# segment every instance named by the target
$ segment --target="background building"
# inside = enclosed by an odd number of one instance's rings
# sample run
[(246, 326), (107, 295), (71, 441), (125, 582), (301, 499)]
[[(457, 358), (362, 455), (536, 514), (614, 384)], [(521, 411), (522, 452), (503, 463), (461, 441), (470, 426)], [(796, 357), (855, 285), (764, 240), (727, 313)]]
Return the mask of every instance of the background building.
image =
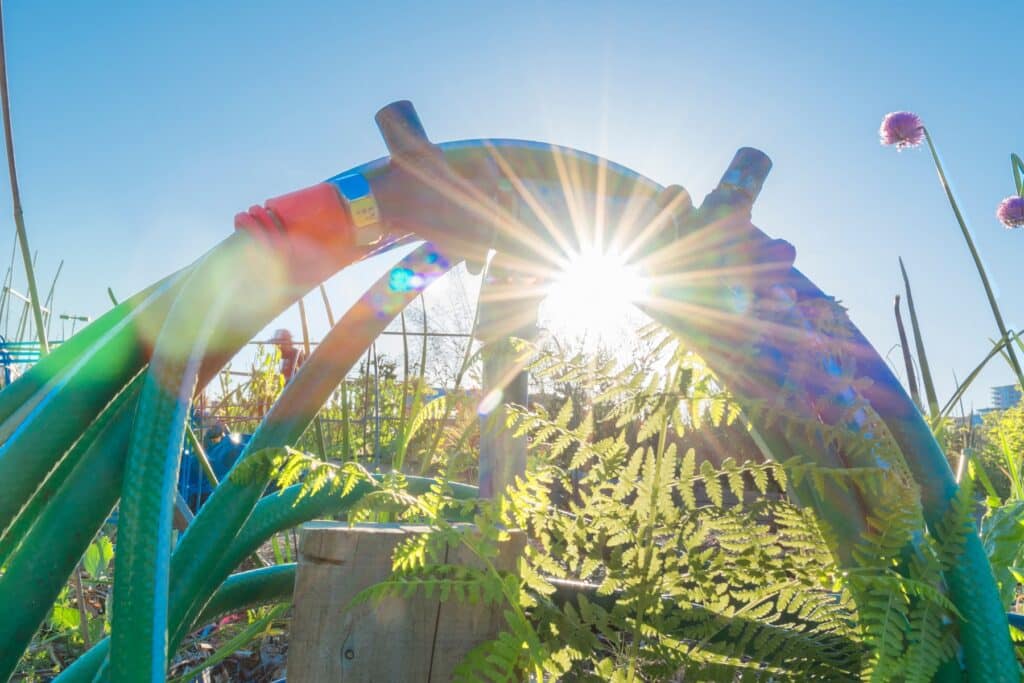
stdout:
[(1001, 386), (993, 387), (991, 391), (991, 404), (993, 409), (998, 410), (1004, 410), (1013, 407), (1019, 403), (1021, 399), (1021, 393), (1014, 384)]

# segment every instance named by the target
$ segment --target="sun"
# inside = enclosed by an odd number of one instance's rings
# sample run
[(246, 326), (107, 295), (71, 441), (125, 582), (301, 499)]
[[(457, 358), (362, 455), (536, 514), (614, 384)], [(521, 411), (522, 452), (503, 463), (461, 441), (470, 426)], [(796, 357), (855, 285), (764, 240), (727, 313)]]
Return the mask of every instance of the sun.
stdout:
[(638, 269), (629, 265), (612, 253), (590, 250), (570, 258), (567, 266), (553, 281), (540, 310), (541, 325), (557, 337), (566, 338), (589, 345), (611, 346), (622, 340), (636, 330), (640, 314), (635, 304), (643, 300), (647, 292), (647, 282)]

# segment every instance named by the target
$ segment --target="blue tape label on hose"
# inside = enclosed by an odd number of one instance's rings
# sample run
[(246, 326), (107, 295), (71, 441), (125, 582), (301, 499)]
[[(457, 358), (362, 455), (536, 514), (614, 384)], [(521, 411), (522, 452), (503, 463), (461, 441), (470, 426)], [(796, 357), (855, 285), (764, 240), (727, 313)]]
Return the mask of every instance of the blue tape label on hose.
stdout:
[(353, 173), (338, 177), (333, 181), (348, 204), (355, 228), (365, 227), (379, 223), (379, 213), (377, 204), (373, 195), (368, 180), (360, 173)]

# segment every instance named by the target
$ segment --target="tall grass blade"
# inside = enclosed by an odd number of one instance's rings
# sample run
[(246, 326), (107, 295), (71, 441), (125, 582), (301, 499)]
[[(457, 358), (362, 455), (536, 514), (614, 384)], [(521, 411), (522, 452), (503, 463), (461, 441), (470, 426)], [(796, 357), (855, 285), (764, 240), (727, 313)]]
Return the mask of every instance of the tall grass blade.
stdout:
[(900, 307), (901, 297), (896, 295), (894, 301), (894, 312), (903, 358), (905, 365), (908, 386), (912, 399), (919, 409), (923, 412), (923, 405), (921, 401), (916, 375), (916, 370), (910, 352), (909, 345), (901, 313)]
[(937, 397), (929, 366), (914, 304), (908, 276), (901, 257), (899, 262), (907, 297), (907, 304), (912, 326), (919, 365), (929, 410), (929, 415), (934, 425), (939, 417), (939, 410)]
[[(399, 443), (404, 445), (409, 409), (409, 359), (408, 336), (404, 309), (400, 312), (401, 334), (403, 353), (403, 381), (398, 433)], [(399, 454), (399, 461), (404, 460), (404, 454)]]
[[(428, 324), (427, 310), (424, 297), (421, 293), (420, 298), (423, 321), (423, 330), (419, 371), (412, 397), (412, 405), (409, 413), (410, 422), (407, 428), (404, 424), (400, 436), (399, 449), (396, 455), (395, 468), (400, 470), (404, 463), (410, 443), (415, 435), (414, 425), (421, 422), (416, 419), (424, 408), (424, 400), (426, 388), (425, 371), (427, 356)], [(403, 341), (405, 338), (405, 330), (403, 317)], [(406, 390), (408, 386), (408, 379), (406, 379)], [(403, 404), (403, 417), (405, 408)], [(403, 391), (403, 401), (405, 392)]]
[[(985, 357), (967, 376), (962, 384), (959, 384), (954, 394), (943, 407), (940, 413), (940, 418), (948, 417), (957, 403), (991, 359), (1001, 354), (1002, 350), (1005, 345), (1005, 339), (997, 342)], [(1022, 345), (1018, 333), (1011, 333), (1011, 337), (1018, 345)]]

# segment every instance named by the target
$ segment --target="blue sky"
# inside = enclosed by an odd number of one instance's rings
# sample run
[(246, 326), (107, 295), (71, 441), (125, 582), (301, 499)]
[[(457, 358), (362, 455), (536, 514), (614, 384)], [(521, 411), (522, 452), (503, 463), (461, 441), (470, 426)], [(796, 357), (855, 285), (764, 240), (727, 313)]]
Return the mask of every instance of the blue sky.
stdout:
[[(269, 197), (312, 183), (384, 153), (372, 119), (376, 109), (394, 99), (413, 99), (433, 140), (497, 136), (551, 141), (604, 155), (662, 182), (684, 184), (696, 198), (711, 190), (737, 146), (763, 148), (776, 163), (754, 214), (759, 227), (796, 245), (800, 269), (849, 306), (853, 319), (884, 354), (896, 341), (891, 299), (900, 289), (897, 255), (906, 260), (941, 397), (984, 355), (995, 329), (980, 285), (925, 151), (894, 152), (877, 144), (878, 121), (889, 110), (919, 111), (935, 137), (1011, 325), (1024, 325), (1023, 232), (1006, 232), (992, 216), (998, 201), (1013, 191), (1007, 155), (1024, 151), (1019, 35), (1024, 16), (1022, 3), (832, 3), (540, 2), (360, 3), (291, 1), (139, 3), (13, 2), (5, 4), (10, 83), (25, 214), (42, 282), (48, 283), (60, 258), (65, 260), (56, 309), (95, 316), (107, 308), (106, 286), (124, 296), (192, 260), (231, 231), (233, 214)], [(330, 283), (336, 307), (352, 299), (368, 276), (367, 268)], [(1000, 366), (986, 374), (972, 398), (977, 408), (987, 403), (987, 386), (1011, 379)], [(6, 192), (0, 202), (4, 255), (14, 236)]]

